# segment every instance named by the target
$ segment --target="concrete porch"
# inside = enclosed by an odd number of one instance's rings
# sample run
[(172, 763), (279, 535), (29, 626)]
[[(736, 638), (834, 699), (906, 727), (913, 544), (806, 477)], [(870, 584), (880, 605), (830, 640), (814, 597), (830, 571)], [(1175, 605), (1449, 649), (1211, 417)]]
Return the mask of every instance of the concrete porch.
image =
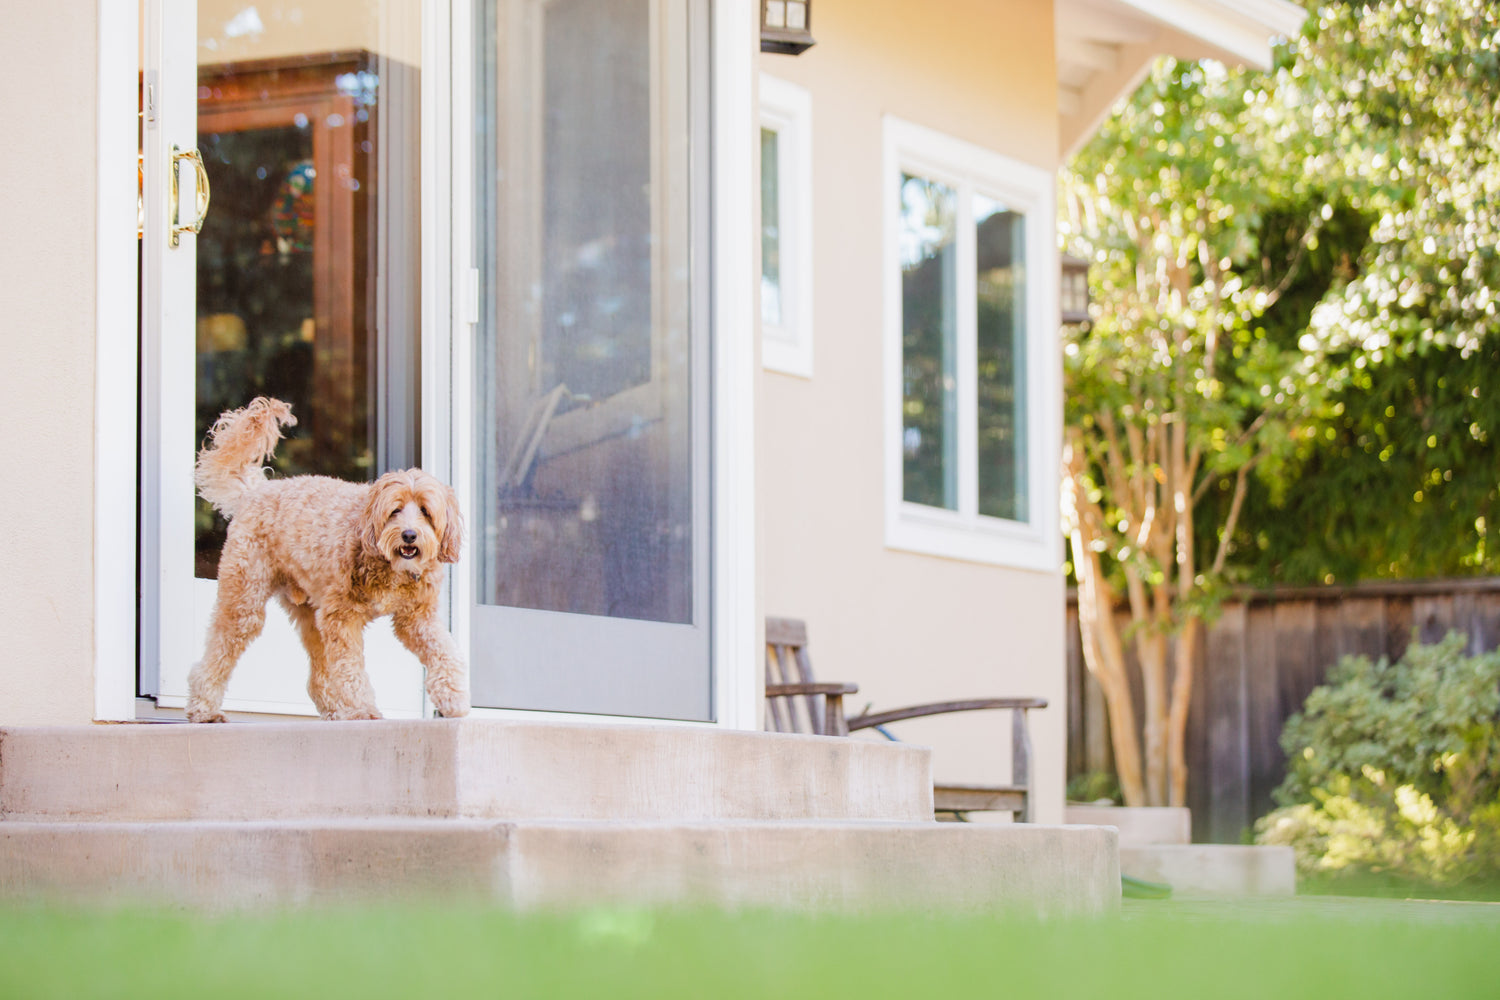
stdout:
[(1106, 827), (938, 824), (932, 820), (930, 752), (910, 745), (673, 726), (577, 725), (472, 719), (328, 724), (130, 725), (0, 729), (0, 897), (171, 904), (217, 908), (335, 902), (384, 897), (475, 897), (520, 908), (617, 903), (864, 909), (903, 907), (952, 910), (1026, 909), (1046, 913), (1092, 913), (1117, 908), (1120, 892), (1117, 834)]

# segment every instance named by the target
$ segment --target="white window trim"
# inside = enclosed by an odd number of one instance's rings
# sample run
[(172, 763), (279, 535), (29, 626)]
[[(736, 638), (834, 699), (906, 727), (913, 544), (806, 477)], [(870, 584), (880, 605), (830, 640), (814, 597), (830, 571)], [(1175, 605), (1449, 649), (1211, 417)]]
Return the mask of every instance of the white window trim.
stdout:
[[(1053, 177), (1050, 172), (930, 129), (888, 116), (884, 120), (884, 190), (885, 544), (894, 549), (1029, 570), (1056, 572), (1061, 564), (1057, 495), (1061, 422), (1057, 289), (1058, 280)], [(951, 184), (960, 194), (959, 267), (959, 509), (953, 512), (903, 500), (902, 351), (902, 279), (900, 261), (900, 188), (903, 171)], [(1029, 523), (979, 515), (975, 431), (977, 419), (973, 240), (962, 235), (965, 219), (972, 229), (971, 200), (974, 193), (987, 195), (1026, 215), (1026, 420)]]
[(773, 325), (762, 323), (762, 364), (765, 369), (806, 378), (813, 376), (812, 233), (811, 189), (812, 175), (812, 113), (810, 93), (804, 88), (762, 73), (759, 79), (760, 125), (778, 133), (778, 230), (781, 242), (782, 323)]

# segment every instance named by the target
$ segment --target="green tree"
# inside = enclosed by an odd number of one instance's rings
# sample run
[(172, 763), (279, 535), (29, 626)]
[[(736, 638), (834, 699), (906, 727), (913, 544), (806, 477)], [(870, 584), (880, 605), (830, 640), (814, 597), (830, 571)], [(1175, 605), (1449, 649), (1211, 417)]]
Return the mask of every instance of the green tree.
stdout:
[[(1495, 300), (1500, 283), (1500, 147), (1494, 120), (1500, 85), (1500, 9), (1482, 0), (1383, 0), (1315, 6), (1303, 36), (1286, 44), (1270, 73), (1164, 61), (1064, 173), (1061, 221), (1064, 248), (1092, 262), (1095, 322), (1066, 343), (1067, 425), (1063, 502), (1080, 602), (1085, 658), (1106, 693), (1121, 784), (1128, 802), (1182, 802), (1187, 784), (1182, 746), (1199, 620), (1212, 611), (1223, 584), (1500, 570), (1500, 555), (1486, 537), (1498, 516), (1500, 323)], [(1139, 726), (1124, 666), (1124, 643), (1134, 642), (1145, 696)], [(1110, 610), (1123, 590), (1132, 625), (1117, 630)]]
[[(1268, 337), (1262, 318), (1292, 286), (1303, 259), (1333, 210), (1310, 194), (1302, 173), (1281, 167), (1290, 134), (1282, 116), (1267, 113), (1265, 79), (1218, 66), (1165, 60), (1074, 160), (1064, 175), (1061, 226), (1066, 248), (1092, 262), (1097, 305), (1094, 323), (1065, 343), (1066, 400), (1063, 507), (1079, 598), (1085, 660), (1105, 691), (1121, 788), (1127, 804), (1184, 804), (1187, 778), (1185, 735), (1199, 620), (1211, 610), (1252, 474), (1274, 480), (1320, 414), (1324, 378), (1303, 350)], [(1268, 213), (1301, 211), (1293, 239), (1279, 244), (1264, 237)], [(1134, 642), (1145, 692), (1139, 722), (1125, 669), (1125, 641)], [(1211, 526), (1198, 523), (1205, 494), (1228, 482), (1228, 500)], [(1122, 633), (1112, 613), (1121, 589), (1131, 612), (1131, 628)]]

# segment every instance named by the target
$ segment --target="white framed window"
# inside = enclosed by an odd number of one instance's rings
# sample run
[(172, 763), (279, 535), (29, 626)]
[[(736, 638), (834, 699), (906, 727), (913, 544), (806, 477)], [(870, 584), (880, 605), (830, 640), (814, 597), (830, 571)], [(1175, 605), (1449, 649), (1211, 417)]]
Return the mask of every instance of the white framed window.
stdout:
[(761, 234), (762, 259), (761, 282), (762, 358), (765, 369), (811, 378), (813, 367), (811, 256), (812, 234), (810, 197), (811, 179), (811, 97), (806, 89), (764, 74), (760, 75)]
[(884, 122), (885, 216), (885, 354), (886, 544), (892, 548), (1034, 570), (1056, 570), (1060, 564), (1057, 490), (1060, 407), (1053, 174), (923, 127), (888, 117)]

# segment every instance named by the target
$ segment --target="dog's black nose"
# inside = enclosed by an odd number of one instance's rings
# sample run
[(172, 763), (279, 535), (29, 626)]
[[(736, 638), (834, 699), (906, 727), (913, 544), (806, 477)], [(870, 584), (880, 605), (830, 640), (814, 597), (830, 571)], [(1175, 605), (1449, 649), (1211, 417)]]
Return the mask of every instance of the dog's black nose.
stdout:
[(409, 545), (414, 544), (417, 539), (417, 533), (413, 530), (409, 529), (402, 532), (402, 542)]

